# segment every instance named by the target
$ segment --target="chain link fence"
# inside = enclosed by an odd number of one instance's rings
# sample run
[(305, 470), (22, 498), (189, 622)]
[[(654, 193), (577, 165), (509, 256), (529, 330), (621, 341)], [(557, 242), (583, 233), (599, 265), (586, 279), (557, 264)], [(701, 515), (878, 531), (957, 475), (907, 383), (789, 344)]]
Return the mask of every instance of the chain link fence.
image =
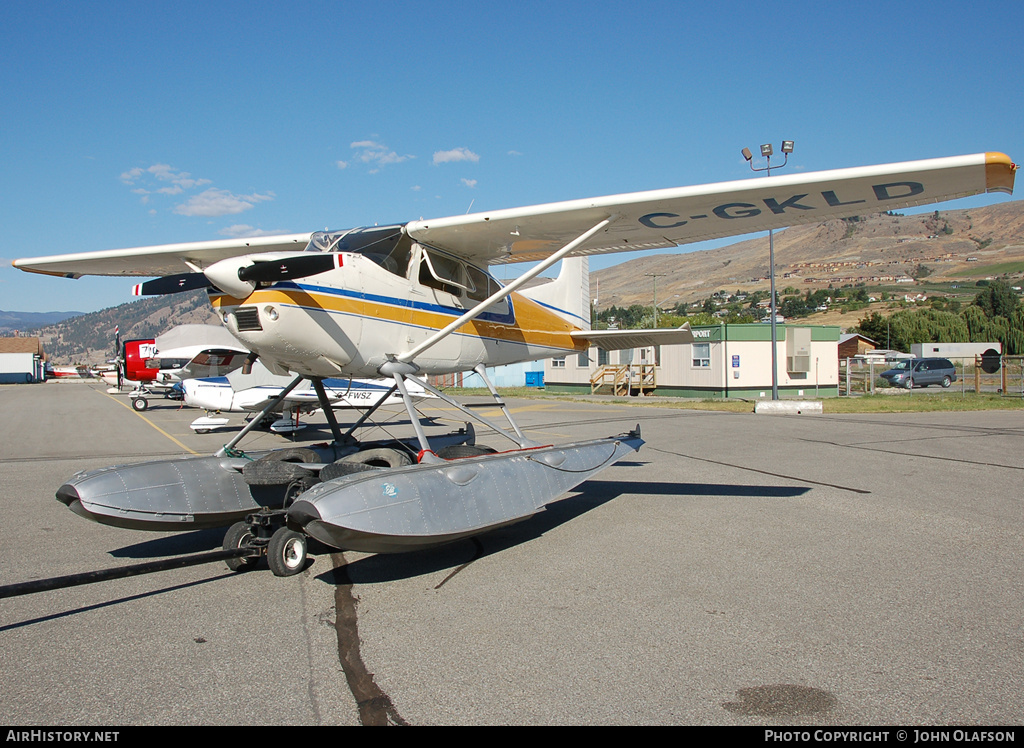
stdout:
[(956, 373), (956, 380), (947, 389), (935, 384), (924, 387), (916, 386), (910, 389), (894, 386), (881, 377), (881, 373), (893, 368), (898, 362), (855, 358), (839, 359), (839, 391), (841, 396), (850, 396), (866, 394), (915, 394), (928, 391), (939, 392), (979, 393), (998, 394), (1008, 397), (1024, 397), (1024, 356), (1001, 356), (942, 357), (953, 363)]

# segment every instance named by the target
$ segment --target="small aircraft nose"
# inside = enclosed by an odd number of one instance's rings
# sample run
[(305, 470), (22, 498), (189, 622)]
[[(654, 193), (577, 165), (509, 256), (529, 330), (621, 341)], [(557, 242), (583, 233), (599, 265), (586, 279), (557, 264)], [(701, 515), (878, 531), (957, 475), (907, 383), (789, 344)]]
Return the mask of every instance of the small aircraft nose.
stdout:
[(297, 530), (306, 528), (310, 523), (323, 520), (314, 504), (308, 501), (302, 500), (297, 500), (287, 509), (287, 524), (293, 529)]
[(70, 507), (75, 501), (80, 501), (80, 497), (76, 489), (69, 484), (64, 484), (56, 491), (56, 498), (65, 505)]

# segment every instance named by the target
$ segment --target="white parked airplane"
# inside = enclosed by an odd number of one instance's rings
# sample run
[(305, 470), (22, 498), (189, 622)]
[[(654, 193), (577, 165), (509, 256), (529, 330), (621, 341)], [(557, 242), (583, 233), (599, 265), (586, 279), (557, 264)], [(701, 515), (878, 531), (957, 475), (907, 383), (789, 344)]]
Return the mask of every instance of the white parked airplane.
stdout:
[[(239, 436), (213, 457), (183, 461), (145, 463), (77, 475), (58, 490), (58, 498), (82, 515), (118, 526), (191, 528), (249, 518), (227, 532), (225, 547), (262, 549), (276, 574), (297, 573), (305, 560), (306, 534), (336, 548), (376, 552), (408, 550), (458, 539), (524, 519), (643, 443), (638, 432), (558, 446), (539, 445), (527, 438), (494, 392), (512, 430), (498, 429), (517, 445), (513, 451), (450, 461), (438, 455), (440, 438), (428, 437), (414, 412), (407, 381), (440, 395), (424, 381), (426, 375), (476, 370), (487, 383), (484, 367), (584, 352), (593, 345), (609, 349), (692, 341), (689, 330), (591, 331), (589, 321), (589, 286), (583, 259), (586, 255), (671, 247), (703, 240), (933, 203), (985, 192), (1012, 192), (1016, 166), (1002, 153), (983, 154), (754, 179), (609, 196), (344, 231), (177, 244), (20, 259), (13, 264), (23, 270), (76, 278), (82, 275), (161, 276), (138, 286), (139, 294), (161, 294), (205, 286), (230, 333), (275, 373), (311, 379), (316, 389), (326, 377), (390, 378), (403, 400), (417, 434), (411, 451), (419, 464), (403, 466), (394, 458), (388, 471), (342, 476), (334, 462), (358, 458), (360, 446), (331, 421), (335, 442), (314, 454), (321, 482), (281, 497), (276, 523), (266, 524), (268, 501), (245, 480), (247, 465), (231, 457)], [(489, 264), (537, 261), (533, 269), (503, 287), (487, 271)], [(564, 258), (557, 281), (528, 289), (524, 284)], [(333, 416), (325, 393), (319, 392), (329, 421)]]
[[(238, 369), (224, 376), (187, 379), (181, 383), (185, 405), (206, 410), (208, 415), (196, 419), (189, 426), (199, 434), (227, 425), (229, 419), (216, 414), (230, 412), (262, 413), (282, 392), (291, 382), (292, 377), (282, 377), (271, 373), (257, 360), (248, 374)], [(332, 409), (364, 409), (384, 405), (402, 406), (403, 400), (392, 391), (390, 382), (383, 380), (327, 378), (322, 383)], [(278, 433), (290, 433), (303, 427), (299, 420), (300, 415), (309, 415), (321, 409), (318, 395), (311, 382), (305, 381), (286, 395), (270, 413), (262, 415), (263, 425)], [(410, 397), (418, 400), (435, 396), (410, 382), (408, 388)]]

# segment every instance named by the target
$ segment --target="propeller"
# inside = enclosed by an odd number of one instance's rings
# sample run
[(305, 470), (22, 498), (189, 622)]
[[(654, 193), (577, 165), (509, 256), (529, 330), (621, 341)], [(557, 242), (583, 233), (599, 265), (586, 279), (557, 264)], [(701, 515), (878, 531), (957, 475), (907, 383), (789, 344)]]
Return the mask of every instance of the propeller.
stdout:
[(341, 255), (337, 253), (304, 253), (304, 254), (273, 260), (254, 260), (253, 264), (238, 269), (238, 278), (243, 281), (262, 283), (270, 283), (281, 280), (301, 278), (325, 272), (341, 266)]
[(133, 295), (137, 296), (158, 295), (165, 295), (193, 290), (199, 288), (210, 287), (214, 284), (202, 273), (192, 272), (162, 277), (136, 285), (133, 289)]
[(256, 283), (272, 283), (277, 281), (301, 278), (325, 272), (341, 266), (342, 261), (340, 253), (307, 253), (273, 260), (252, 259), (251, 264), (238, 265), (240, 259), (223, 260), (207, 268), (205, 272), (192, 272), (161, 277), (133, 286), (133, 296), (164, 295), (211, 287), (243, 298), (249, 294)]

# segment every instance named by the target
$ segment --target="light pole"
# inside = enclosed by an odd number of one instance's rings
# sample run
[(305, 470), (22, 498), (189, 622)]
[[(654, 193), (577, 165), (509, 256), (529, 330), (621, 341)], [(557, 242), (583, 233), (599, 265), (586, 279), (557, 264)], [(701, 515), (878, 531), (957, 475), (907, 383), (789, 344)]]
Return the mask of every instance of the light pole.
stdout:
[(666, 274), (646, 273), (645, 277), (652, 277), (653, 281), (653, 298), (654, 302), (653, 319), (653, 328), (658, 329), (657, 313), (658, 315), (657, 298), (657, 277), (665, 277)]
[[(775, 267), (774, 255), (773, 230), (769, 228), (770, 279), (771, 349), (772, 386), (772, 400), (778, 400), (777, 349)], [(770, 160), (773, 153), (773, 148), (771, 144), (763, 144), (760, 148), (762, 156), (766, 159), (767, 165), (759, 168), (753, 167), (751, 151), (747, 148), (743, 148), (741, 152), (753, 171), (765, 171), (770, 177), (772, 165)], [(784, 167), (788, 161), (788, 156), (793, 150), (795, 141), (782, 141), (781, 149), (784, 155), (784, 163), (775, 167), (776, 169)]]

